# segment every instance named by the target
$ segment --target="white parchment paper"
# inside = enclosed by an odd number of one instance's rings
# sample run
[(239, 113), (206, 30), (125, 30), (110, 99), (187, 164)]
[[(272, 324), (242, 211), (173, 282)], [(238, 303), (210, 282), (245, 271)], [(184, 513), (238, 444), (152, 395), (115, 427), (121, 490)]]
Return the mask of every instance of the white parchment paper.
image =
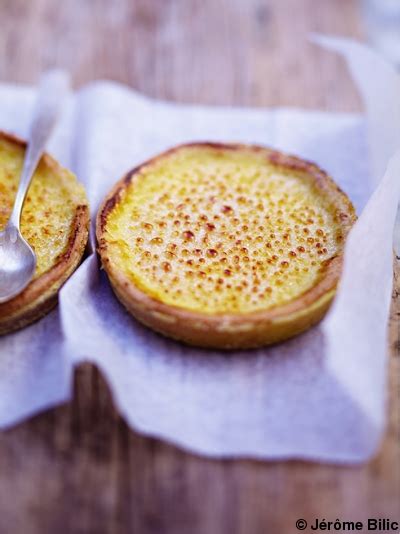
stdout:
[[(87, 188), (93, 215), (108, 189), (128, 170), (149, 157), (177, 143), (195, 140), (212, 140), (254, 142), (267, 145), (311, 159), (327, 170), (351, 197), (361, 215), (348, 241), (343, 275), (338, 295), (328, 316), (319, 326), (288, 342), (270, 348), (229, 354), (189, 348), (151, 332), (128, 315), (113, 295), (105, 274), (99, 270), (96, 255), (88, 257), (60, 292), (60, 307), (35, 325), (0, 339), (0, 427), (7, 427), (40, 410), (69, 399), (73, 366), (86, 359), (99, 365), (111, 388), (118, 408), (133, 428), (208, 456), (248, 456), (271, 459), (297, 457), (350, 463), (368, 459), (376, 450), (385, 426), (387, 351), (386, 331), (392, 280), (392, 234), (400, 186), (400, 156), (393, 158), (386, 174), (371, 197), (389, 157), (399, 143), (400, 92), (394, 89), (400, 83), (396, 73), (373, 53), (356, 43), (323, 37), (319, 43), (345, 54), (367, 104), (367, 119), (357, 115), (320, 113), (289, 109), (266, 110), (183, 106), (151, 100), (111, 82), (95, 82), (71, 97), (49, 150), (75, 171)], [(27, 130), (34, 93), (30, 88), (0, 85), (0, 127), (24, 135)], [(385, 83), (375, 74), (379, 68)]]

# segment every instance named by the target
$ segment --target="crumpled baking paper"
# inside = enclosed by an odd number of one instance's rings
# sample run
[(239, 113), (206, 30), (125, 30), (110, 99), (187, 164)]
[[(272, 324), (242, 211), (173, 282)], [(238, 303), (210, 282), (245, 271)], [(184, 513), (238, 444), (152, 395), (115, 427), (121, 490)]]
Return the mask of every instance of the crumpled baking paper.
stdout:
[[(131, 427), (147, 435), (159, 437), (194, 452), (213, 457), (255, 457), (263, 459), (303, 458), (333, 462), (359, 462), (370, 458), (377, 449), (385, 427), (387, 376), (387, 328), (392, 282), (392, 235), (400, 187), (400, 155), (393, 157), (384, 176), (388, 160), (400, 144), (400, 80), (395, 71), (365, 46), (343, 39), (315, 36), (320, 45), (343, 54), (365, 101), (366, 115), (307, 112), (297, 109), (251, 109), (186, 106), (152, 100), (112, 82), (94, 82), (70, 97), (49, 149), (63, 164), (73, 169), (87, 188), (93, 216), (105, 194), (126, 171), (153, 155), (178, 143), (196, 140), (236, 141), (264, 144), (314, 161), (327, 170), (351, 197), (361, 215), (348, 240), (343, 275), (335, 302), (323, 322), (299, 337), (271, 348), (228, 353), (190, 348), (156, 334), (135, 321), (117, 301), (95, 255), (90, 255), (61, 290), (59, 307), (36, 324), (0, 339), (0, 427), (6, 428), (39, 411), (70, 399), (73, 367), (84, 360), (99, 366), (112, 390), (116, 405)], [(32, 88), (0, 85), (0, 128), (25, 136), (35, 95)]]

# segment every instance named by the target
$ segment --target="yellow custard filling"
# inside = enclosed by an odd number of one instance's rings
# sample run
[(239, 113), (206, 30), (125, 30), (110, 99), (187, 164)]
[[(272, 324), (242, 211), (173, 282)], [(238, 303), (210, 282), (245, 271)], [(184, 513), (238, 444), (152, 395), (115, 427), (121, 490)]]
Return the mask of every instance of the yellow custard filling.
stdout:
[(322, 193), (307, 172), (288, 169), (266, 161), (265, 154), (247, 150), (216, 150), (210, 146), (188, 147), (153, 161), (135, 174), (106, 219), (105, 238), (112, 263), (129, 277), (135, 285), (152, 297), (167, 304), (210, 314), (255, 312), (272, 308), (290, 302), (314, 286), (323, 275), (327, 261), (342, 251), (344, 239), (340, 218), (328, 195)]
[[(86, 196), (83, 188), (72, 173), (58, 165), (52, 160), (42, 159), (32, 180), (23, 209), (21, 220), (21, 233), (35, 251), (37, 257), (36, 278), (47, 271), (57, 263), (57, 259), (66, 251), (77, 206), (81, 204), (87, 204)], [(0, 137), (0, 230), (3, 230), (10, 215), (22, 168), (25, 149), (16, 143)]]

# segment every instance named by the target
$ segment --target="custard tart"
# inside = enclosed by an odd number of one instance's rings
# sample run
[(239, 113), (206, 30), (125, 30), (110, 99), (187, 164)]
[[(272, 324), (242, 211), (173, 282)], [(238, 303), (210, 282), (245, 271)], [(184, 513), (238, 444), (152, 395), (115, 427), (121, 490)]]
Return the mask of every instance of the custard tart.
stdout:
[(264, 147), (234, 144), (195, 143), (176, 147), (144, 163), (127, 174), (111, 191), (100, 208), (97, 219), (98, 252), (115, 294), (133, 316), (157, 332), (195, 346), (224, 349), (257, 347), (281, 341), (303, 332), (321, 319), (332, 301), (340, 275), (345, 239), (356, 217), (352, 203), (327, 174), (314, 164)]
[[(21, 232), (36, 254), (37, 262), (34, 278), (23, 292), (6, 302), (0, 304), (0, 334), (4, 334), (21, 328), (45, 315), (57, 302), (57, 294), (59, 289), (76, 268), (82, 257), (88, 239), (89, 210), (87, 198), (83, 187), (72, 173), (59, 165), (51, 156), (45, 154), (41, 159), (33, 177), (23, 208), (21, 219)], [(26, 143), (8, 134), (0, 132), (0, 230), (3, 230), (9, 218), (17, 189), (24, 159)]]

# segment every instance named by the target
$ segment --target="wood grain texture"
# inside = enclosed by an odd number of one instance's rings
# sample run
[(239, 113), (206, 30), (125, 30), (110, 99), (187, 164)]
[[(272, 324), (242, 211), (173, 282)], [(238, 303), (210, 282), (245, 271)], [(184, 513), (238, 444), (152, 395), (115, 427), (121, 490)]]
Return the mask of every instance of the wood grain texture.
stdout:
[[(50, 411), (0, 435), (0, 532), (18, 534), (77, 533), (258, 534), (295, 532), (294, 522), (298, 517), (361, 520), (369, 516), (400, 518), (400, 466), (399, 427), (400, 360), (399, 353), (400, 281), (396, 281), (390, 329), (391, 356), (390, 423), (378, 457), (366, 466), (346, 468), (300, 462), (214, 461), (190, 455), (157, 440), (143, 437), (129, 430), (115, 410), (107, 387), (96, 368), (85, 364), (76, 371), (74, 399), (70, 404)], [(0, 0), (0, 79), (34, 83), (42, 69), (57, 65), (70, 69), (76, 87), (96, 78), (113, 78), (153, 96), (188, 102), (247, 105), (288, 105), (346, 111), (360, 109), (360, 102), (340, 60), (307, 44), (307, 33), (314, 31), (360, 36), (362, 31), (356, 0), (71, 0), (62, 3), (50, 0)]]

